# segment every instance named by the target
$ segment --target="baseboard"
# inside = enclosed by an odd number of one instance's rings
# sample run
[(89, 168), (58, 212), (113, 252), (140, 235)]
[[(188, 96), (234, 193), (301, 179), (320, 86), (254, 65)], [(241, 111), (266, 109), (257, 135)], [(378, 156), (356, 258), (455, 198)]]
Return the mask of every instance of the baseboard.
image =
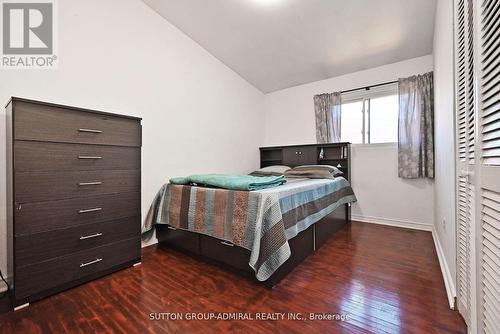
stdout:
[(456, 290), (452, 275), (447, 264), (442, 247), (435, 229), (433, 229), (432, 234), (440, 266), (444, 281), (446, 289), (447, 296), (449, 301), (450, 308), (453, 309), (455, 308), (455, 304)]
[(352, 214), (351, 217), (352, 220), (361, 222), (378, 224), (383, 225), (412, 229), (433, 232), (433, 226), (428, 224), (417, 222), (408, 221), (385, 218), (374, 217), (370, 216), (364, 216)]

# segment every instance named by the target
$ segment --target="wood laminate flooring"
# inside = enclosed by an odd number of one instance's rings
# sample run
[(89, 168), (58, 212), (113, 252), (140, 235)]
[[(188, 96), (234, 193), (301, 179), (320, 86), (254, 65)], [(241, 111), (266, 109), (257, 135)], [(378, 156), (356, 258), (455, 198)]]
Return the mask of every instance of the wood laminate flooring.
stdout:
[[(34, 303), (25, 309), (0, 315), (0, 333), (7, 333), (203, 333), (427, 333), (466, 333), (465, 324), (458, 313), (450, 309), (431, 233), (371, 224), (352, 222), (338, 232), (319, 250), (308, 258), (272, 290), (254, 282), (176, 251), (155, 246), (143, 249), (143, 265), (127, 269)], [(194, 312), (197, 317), (239, 315), (255, 320), (187, 320)], [(310, 320), (311, 313), (318, 317), (345, 316), (345, 320)], [(280, 317), (279, 313), (284, 313), (284, 320), (257, 320), (256, 317)], [(294, 316), (301, 320), (287, 319)]]

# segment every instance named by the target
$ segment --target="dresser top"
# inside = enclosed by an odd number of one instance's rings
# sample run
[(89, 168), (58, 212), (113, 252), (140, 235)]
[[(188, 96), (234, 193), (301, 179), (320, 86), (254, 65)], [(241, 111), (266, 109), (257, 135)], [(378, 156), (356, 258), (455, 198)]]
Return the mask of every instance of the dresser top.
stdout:
[(28, 99), (17, 97), (12, 96), (7, 103), (6, 106), (8, 106), (11, 102), (16, 101), (42, 105), (46, 106), (62, 108), (79, 111), (97, 114), (110, 116), (114, 116), (131, 119), (141, 121), (143, 118), (138, 117), (120, 114), (105, 112), (96, 110), (88, 109), (77, 107), (65, 105), (46, 102)]

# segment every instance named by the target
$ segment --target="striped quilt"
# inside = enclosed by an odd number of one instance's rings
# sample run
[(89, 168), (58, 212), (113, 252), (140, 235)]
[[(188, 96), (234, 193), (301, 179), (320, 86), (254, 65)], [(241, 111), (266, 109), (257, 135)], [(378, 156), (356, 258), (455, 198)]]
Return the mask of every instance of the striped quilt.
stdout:
[(321, 179), (289, 179), (287, 183), (278, 187), (255, 191), (241, 191), (180, 185), (166, 184), (159, 191), (148, 213), (143, 228), (143, 238), (150, 238), (154, 224), (167, 224), (176, 228), (204, 234), (230, 242), (238, 246), (248, 249), (251, 253), (249, 265), (255, 270), (257, 279), (263, 281), (269, 278), (290, 256), (289, 240), (345, 203), (355, 202), (356, 198), (348, 181), (341, 176), (333, 180)]

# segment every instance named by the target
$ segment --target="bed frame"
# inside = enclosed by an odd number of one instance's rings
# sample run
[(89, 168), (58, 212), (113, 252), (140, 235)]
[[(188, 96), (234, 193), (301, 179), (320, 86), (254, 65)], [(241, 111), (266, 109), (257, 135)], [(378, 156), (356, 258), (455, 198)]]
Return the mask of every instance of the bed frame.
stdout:
[[(168, 247), (187, 253), (256, 281), (255, 272), (248, 266), (251, 251), (216, 238), (159, 224), (156, 228), (156, 234), (160, 247)], [(337, 166), (343, 171), (347, 179), (350, 180), (350, 143), (336, 143), (334, 144), (302, 145), (260, 148), (261, 160), (261, 167), (281, 164), (289, 166), (294, 166), (308, 164), (327, 164)], [(330, 214), (289, 240), (291, 251), (291, 256), (269, 279), (261, 283), (270, 288), (276, 285), (309, 255), (326, 243), (331, 236), (350, 221), (350, 206), (346, 204), (341, 206)]]

